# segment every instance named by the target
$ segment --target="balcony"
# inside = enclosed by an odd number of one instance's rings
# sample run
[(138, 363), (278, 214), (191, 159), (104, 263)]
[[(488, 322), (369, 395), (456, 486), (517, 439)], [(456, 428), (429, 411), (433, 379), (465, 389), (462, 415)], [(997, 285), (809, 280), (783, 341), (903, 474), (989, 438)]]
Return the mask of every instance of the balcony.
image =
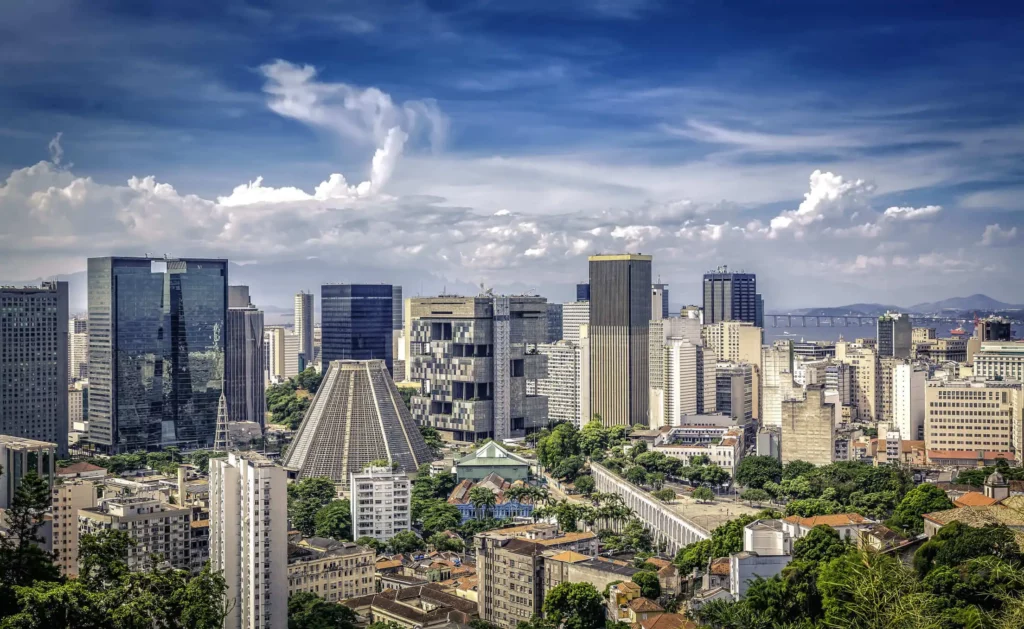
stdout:
[(494, 362), (494, 357), (454, 357), (450, 359), (452, 367), (451, 380), (455, 381), (470, 382), (489, 382), (493, 381)]

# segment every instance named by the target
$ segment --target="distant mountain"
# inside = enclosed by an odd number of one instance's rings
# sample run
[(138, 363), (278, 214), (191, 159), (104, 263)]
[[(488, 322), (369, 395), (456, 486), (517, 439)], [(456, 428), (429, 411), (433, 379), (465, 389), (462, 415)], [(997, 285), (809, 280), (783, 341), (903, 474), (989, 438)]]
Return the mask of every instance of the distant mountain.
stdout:
[(966, 311), (974, 310), (985, 311), (1016, 309), (1022, 309), (1024, 306), (1005, 303), (981, 294), (976, 294), (966, 297), (956, 297), (934, 302), (917, 304), (907, 309), (913, 312), (919, 312), (924, 313), (937, 312), (945, 310)]

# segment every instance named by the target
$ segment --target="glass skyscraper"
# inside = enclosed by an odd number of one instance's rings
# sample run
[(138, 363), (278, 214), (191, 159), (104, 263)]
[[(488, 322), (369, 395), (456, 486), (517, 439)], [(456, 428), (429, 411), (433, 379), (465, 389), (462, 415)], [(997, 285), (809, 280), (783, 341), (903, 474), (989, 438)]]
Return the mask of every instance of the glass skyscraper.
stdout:
[(756, 275), (752, 273), (732, 273), (724, 266), (704, 274), (703, 281), (703, 304), (704, 324), (709, 325), (724, 321), (736, 320), (748, 322), (759, 327), (763, 326), (763, 301), (756, 288)]
[(392, 330), (394, 317), (393, 306), (393, 286), (388, 284), (326, 284), (321, 286), (321, 361), (325, 365), (334, 360), (360, 360), (383, 359), (389, 371), (393, 374)]
[(158, 449), (170, 446), (186, 448), (209, 447), (213, 443), (219, 402), (225, 377), (226, 318), (228, 299), (228, 260), (110, 257), (88, 259), (90, 411), (89, 442), (111, 453)]

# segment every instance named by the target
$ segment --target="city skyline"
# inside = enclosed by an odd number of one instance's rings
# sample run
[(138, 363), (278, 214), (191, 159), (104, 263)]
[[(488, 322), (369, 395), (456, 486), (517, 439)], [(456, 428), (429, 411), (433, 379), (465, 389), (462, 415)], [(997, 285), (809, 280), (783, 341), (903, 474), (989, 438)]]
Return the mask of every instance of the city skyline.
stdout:
[(767, 306), (807, 307), (805, 285), (813, 281), (822, 304), (838, 304), (848, 295), (886, 304), (984, 292), (1011, 303), (1024, 301), (1011, 279), (1021, 243), (1018, 98), (1020, 12), (953, 5), (923, 22), (910, 12), (817, 4), (779, 24), (773, 7), (754, 6), (729, 16), (723, 7), (581, 1), (556, 8), (531, 3), (518, 14), (488, 2), (448, 12), (421, 5), (402, 11), (377, 3), (355, 3), (340, 11), (314, 3), (295, 13), (275, 4), (237, 16), (216, 10), (186, 20), (170, 6), (145, 17), (125, 8), (75, 7), (53, 0), (60, 18), (41, 23), (44, 14), (12, 9), (4, 43), (20, 54), (4, 55), (4, 143), (0, 151), (0, 210), (13, 221), (4, 241), (0, 278), (14, 280), (81, 271), (88, 256), (165, 252), (190, 257), (225, 257), (261, 270), (252, 285), (286, 263), (300, 275), (333, 270), (333, 276), (308, 281), (387, 282), (437, 294), (437, 286), (485, 283), (509, 294), (530, 289), (565, 302), (587, 255), (620, 251), (653, 254), (662, 280), (683, 291), (686, 280), (721, 263), (759, 273)]

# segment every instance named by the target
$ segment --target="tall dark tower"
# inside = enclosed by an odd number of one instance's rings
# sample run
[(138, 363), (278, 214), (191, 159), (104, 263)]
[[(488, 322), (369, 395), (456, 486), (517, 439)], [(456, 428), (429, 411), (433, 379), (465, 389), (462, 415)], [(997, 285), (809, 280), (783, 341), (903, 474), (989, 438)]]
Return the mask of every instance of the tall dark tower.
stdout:
[(385, 361), (388, 371), (393, 373), (393, 337), (394, 315), (393, 306), (394, 292), (391, 284), (323, 284), (321, 288), (321, 328), (322, 340), (321, 358), (323, 366), (335, 360), (370, 360), (377, 359)]
[(648, 425), (648, 398), (649, 326), (652, 303), (651, 296), (652, 256), (638, 254), (595, 255), (589, 258), (590, 280), (590, 384), (592, 413), (600, 415), (605, 425)]
[(715, 270), (704, 274), (703, 281), (703, 302), (704, 324), (708, 325), (729, 320), (745, 321), (755, 325), (761, 325), (761, 317), (759, 313), (763, 308), (756, 286), (756, 275), (752, 273), (731, 273), (725, 265)]

